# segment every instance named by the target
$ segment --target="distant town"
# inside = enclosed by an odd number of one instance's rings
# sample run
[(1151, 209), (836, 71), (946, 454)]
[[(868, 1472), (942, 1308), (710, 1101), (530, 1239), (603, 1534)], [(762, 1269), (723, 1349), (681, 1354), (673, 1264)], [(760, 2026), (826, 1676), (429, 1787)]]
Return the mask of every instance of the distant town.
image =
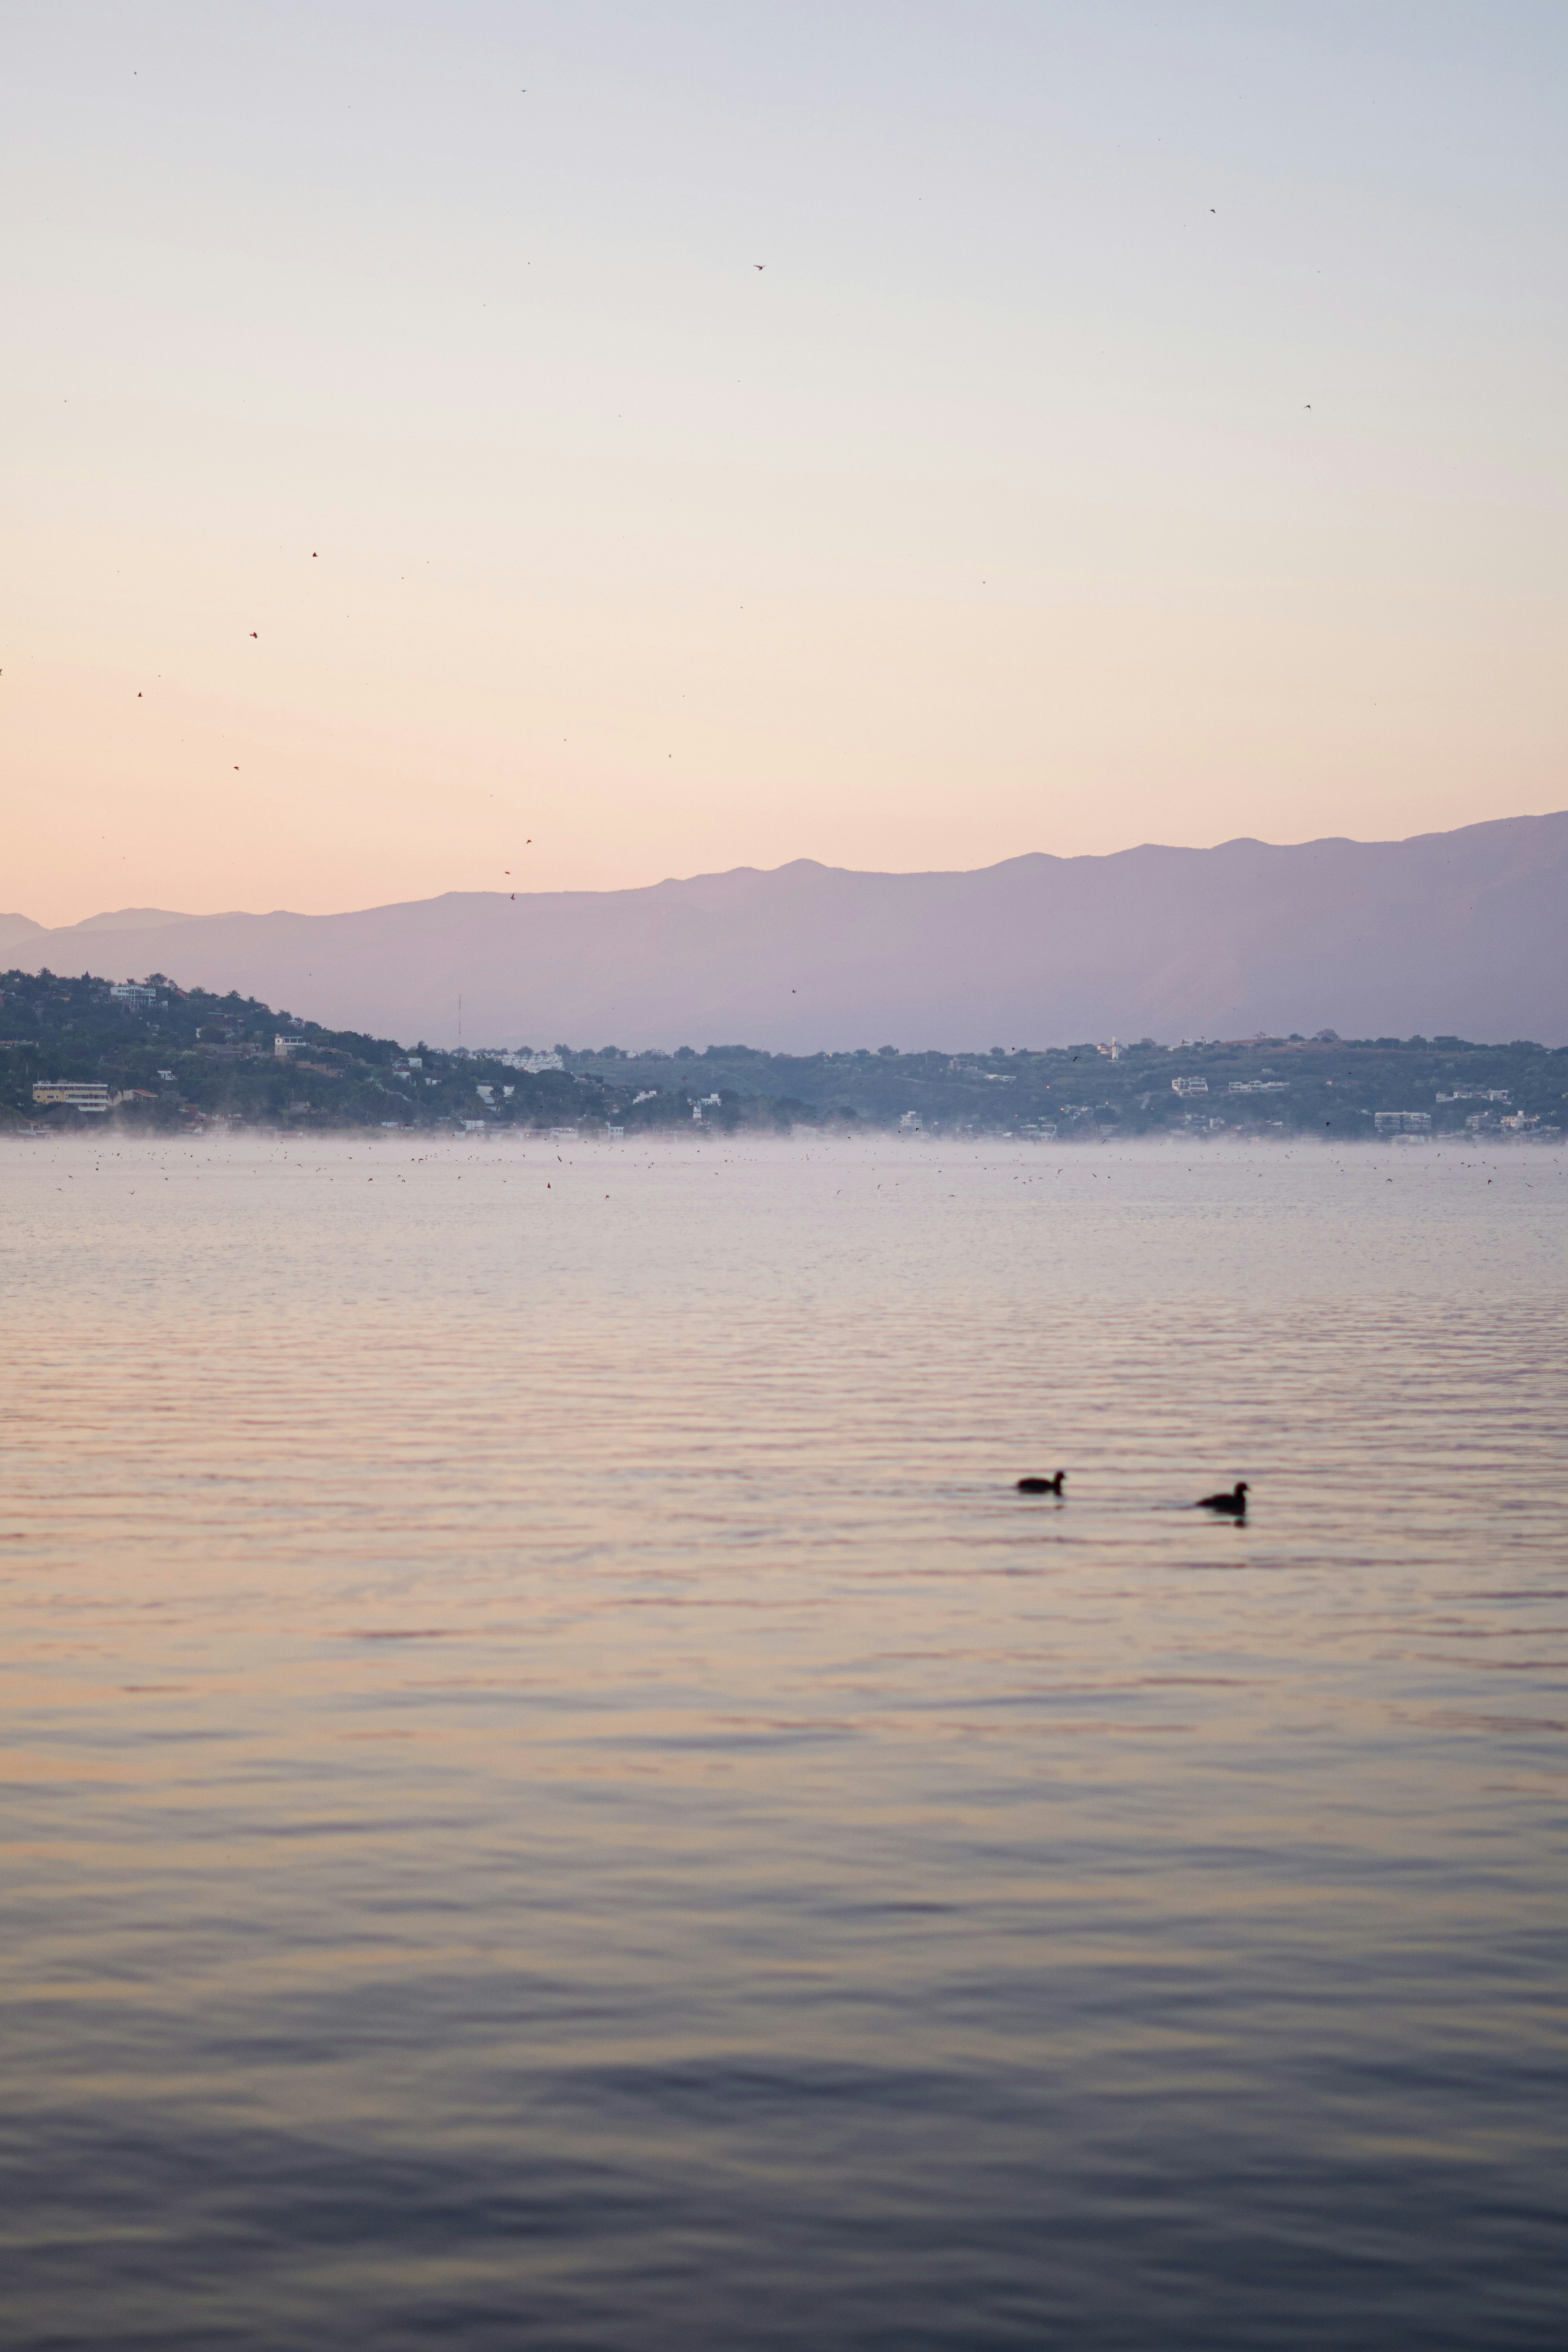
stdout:
[(1344, 1040), (1330, 1031), (1280, 1037), (1106, 1040), (1038, 1048), (998, 1045), (968, 1052), (901, 1052), (889, 1045), (815, 1055), (773, 1055), (736, 1045), (658, 1052), (522, 1044), (438, 1050), (332, 1029), (250, 999), (176, 988), (158, 973), (127, 982), (13, 971), (0, 976), (0, 1134), (79, 1130), (105, 1122), (156, 1132), (229, 1128), (413, 1129), (481, 1134), (506, 1130), (616, 1139), (646, 1132), (888, 1132), (1061, 1143), (1119, 1138), (1386, 1139), (1410, 1146), (1444, 1139), (1525, 1143), (1560, 1139), (1568, 1102), (1568, 1051), (1525, 1040), (1486, 1045), (1450, 1036)]

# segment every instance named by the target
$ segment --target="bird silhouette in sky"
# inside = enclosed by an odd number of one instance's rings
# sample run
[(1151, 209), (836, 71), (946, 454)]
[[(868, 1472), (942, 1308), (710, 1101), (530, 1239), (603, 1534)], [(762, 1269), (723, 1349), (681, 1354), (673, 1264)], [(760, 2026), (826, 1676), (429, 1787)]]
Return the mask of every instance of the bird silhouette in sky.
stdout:
[(758, 264), (752, 265), (757, 271), (762, 271), (765, 268), (765, 265)]

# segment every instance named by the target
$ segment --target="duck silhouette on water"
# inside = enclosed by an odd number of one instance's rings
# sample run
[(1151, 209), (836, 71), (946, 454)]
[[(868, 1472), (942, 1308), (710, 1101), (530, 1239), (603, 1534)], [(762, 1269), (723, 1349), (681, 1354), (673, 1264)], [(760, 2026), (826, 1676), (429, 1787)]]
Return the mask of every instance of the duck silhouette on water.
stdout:
[(1017, 1479), (1016, 1492), (1032, 1495), (1050, 1495), (1062, 1498), (1065, 1472), (1058, 1470), (1052, 1477), (1026, 1476)]
[(1247, 1481), (1237, 1481), (1233, 1490), (1221, 1492), (1203, 1497), (1194, 1507), (1207, 1509), (1220, 1515), (1226, 1515), (1239, 1518), (1245, 1517), (1248, 1489)]

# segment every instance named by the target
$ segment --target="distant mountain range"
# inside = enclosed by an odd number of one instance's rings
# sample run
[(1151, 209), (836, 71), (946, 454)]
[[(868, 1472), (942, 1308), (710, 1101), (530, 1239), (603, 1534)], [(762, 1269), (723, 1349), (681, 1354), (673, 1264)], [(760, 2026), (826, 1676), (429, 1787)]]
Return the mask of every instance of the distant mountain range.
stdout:
[(1389, 844), (1331, 839), (1280, 847), (1245, 838), (1205, 850), (1148, 845), (1097, 858), (1028, 855), (971, 873), (862, 874), (801, 860), (772, 871), (747, 868), (616, 892), (463, 893), (339, 915), (187, 915), (139, 908), (48, 930), (20, 916), (0, 916), (0, 963), (138, 978), (155, 970), (180, 983), (254, 995), (330, 1025), (450, 1046), (461, 1043), (675, 1047), (738, 1042), (795, 1054), (888, 1043), (905, 1048), (1039, 1045), (1109, 1037), (1240, 1036), (1335, 1029), (1346, 1036), (1426, 1034), (1568, 1044), (1568, 813), (1505, 819)]

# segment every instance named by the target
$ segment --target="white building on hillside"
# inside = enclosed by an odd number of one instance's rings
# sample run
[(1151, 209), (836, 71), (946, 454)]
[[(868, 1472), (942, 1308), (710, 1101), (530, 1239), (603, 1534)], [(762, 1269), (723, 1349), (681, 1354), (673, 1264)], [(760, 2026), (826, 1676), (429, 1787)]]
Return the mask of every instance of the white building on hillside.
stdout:
[(106, 1083), (56, 1080), (35, 1083), (32, 1091), (33, 1101), (41, 1106), (63, 1105), (82, 1112), (107, 1113), (111, 1107), (110, 1092)]

